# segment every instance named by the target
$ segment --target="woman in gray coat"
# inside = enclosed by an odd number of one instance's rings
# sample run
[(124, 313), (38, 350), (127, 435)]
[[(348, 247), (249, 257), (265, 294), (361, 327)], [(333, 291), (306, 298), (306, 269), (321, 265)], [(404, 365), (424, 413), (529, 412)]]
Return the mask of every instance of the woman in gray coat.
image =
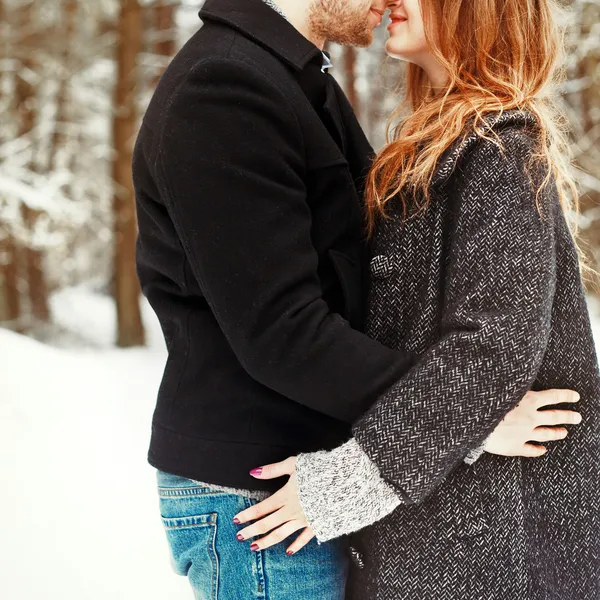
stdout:
[[(352, 533), (354, 564), (347, 596), (354, 600), (480, 600), (598, 600), (600, 590), (600, 377), (583, 290), (577, 244), (569, 220), (575, 205), (565, 158), (567, 147), (545, 89), (553, 76), (561, 41), (551, 0), (396, 0), (389, 3), (392, 18), (387, 53), (409, 61), (406, 93), (412, 109), (400, 122), (387, 146), (376, 159), (368, 180), (366, 215), (372, 234), (371, 282), (367, 333), (386, 345), (419, 353), (421, 361), (353, 427), (354, 438), (333, 451), (304, 454), (263, 468), (260, 478), (291, 475), (284, 489), (236, 517), (243, 523), (269, 514), (242, 531), (245, 538), (272, 531), (256, 543), (265, 548), (294, 531), (309, 528), (322, 541)], [(536, 460), (495, 455), (486, 439), (528, 389), (571, 388), (579, 391), (582, 423), (560, 444)], [(462, 462), (470, 449), (482, 443), (487, 451), (472, 465)], [(553, 410), (546, 406), (548, 427), (553, 425)]]

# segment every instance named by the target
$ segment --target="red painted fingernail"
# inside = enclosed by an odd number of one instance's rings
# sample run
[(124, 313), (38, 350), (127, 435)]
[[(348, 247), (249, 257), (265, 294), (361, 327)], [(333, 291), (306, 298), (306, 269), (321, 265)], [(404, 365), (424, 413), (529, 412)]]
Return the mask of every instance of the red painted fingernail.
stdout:
[(250, 546), (250, 549), (253, 551), (257, 551), (259, 549), (258, 544), (254, 543)]
[(244, 538), (242, 534), (240, 533), (239, 532), (236, 536), (236, 539), (240, 541), (244, 541)]
[(289, 557), (290, 556), (294, 554), (294, 551), (291, 550), (287, 550), (286, 553)]
[(257, 468), (253, 469), (250, 472), (251, 475), (255, 475), (260, 476), (262, 473), (262, 467)]
[(236, 516), (233, 520), (234, 524), (240, 524), (240, 521)]

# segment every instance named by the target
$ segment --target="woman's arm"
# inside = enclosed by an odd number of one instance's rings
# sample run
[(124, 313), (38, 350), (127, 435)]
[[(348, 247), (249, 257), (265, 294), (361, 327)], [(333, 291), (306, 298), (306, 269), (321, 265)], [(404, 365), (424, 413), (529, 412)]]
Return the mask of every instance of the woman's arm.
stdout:
[[(383, 479), (378, 469), (353, 438), (341, 446), (332, 450), (306, 453), (251, 471), (252, 475), (260, 479), (271, 479), (290, 475), (288, 483), (267, 499), (236, 515), (238, 525), (256, 520), (253, 524), (238, 532), (244, 540), (269, 532), (267, 536), (254, 541), (256, 548), (264, 549), (280, 542), (295, 531), (304, 530), (287, 549), (288, 553), (296, 552), (316, 535), (319, 543), (362, 529), (385, 517), (403, 503), (396, 489)], [(547, 410), (547, 406), (579, 402), (579, 394), (571, 390), (556, 390), (531, 391), (505, 416), (485, 442), (484, 447), (470, 453), (463, 460), (471, 465), (483, 451), (504, 456), (539, 457), (546, 452), (545, 446), (529, 443), (533, 441), (542, 443), (565, 438), (568, 432), (562, 425), (581, 423), (581, 415), (573, 410)]]
[(534, 150), (534, 140), (525, 130), (510, 128), (499, 132), (504, 148), (503, 153), (493, 141), (479, 139), (457, 166), (449, 198), (455, 218), (451, 230), (440, 339), (425, 354), (417, 365), (379, 399), (352, 428), (356, 441), (378, 467), (382, 476), (409, 503), (422, 503), (463, 459), (469, 449), (478, 446), (532, 386), (544, 355), (550, 331), (556, 275), (554, 228), (555, 211), (560, 209), (554, 186), (550, 186), (540, 197), (541, 216), (536, 203), (538, 169), (532, 171), (530, 180), (525, 168)]
[[(299, 509), (319, 541), (325, 541), (360, 530), (384, 518), (403, 503), (395, 488), (383, 479), (378, 468), (353, 438), (334, 450), (300, 454), (296, 457), (295, 474)], [(473, 464), (485, 452), (506, 456), (539, 457), (546, 453), (545, 446), (529, 442), (543, 443), (562, 439), (567, 436), (566, 424), (575, 424), (581, 422), (581, 415), (572, 410), (546, 410), (547, 406), (580, 400), (578, 394), (564, 390), (547, 390), (539, 392), (528, 392), (518, 405), (510, 411), (480, 448), (470, 452), (463, 462)]]
[[(342, 445), (330, 451), (322, 451), (299, 454), (296, 458), (296, 482), (299, 500), (307, 521), (319, 541), (325, 541), (360, 530), (382, 519), (403, 503), (395, 488), (386, 482), (382, 477), (377, 466), (362, 449), (353, 437)], [(466, 464), (473, 464), (484, 451), (482, 447), (470, 452), (465, 460)]]
[(376, 465), (361, 448), (354, 437), (342, 445), (330, 451), (323, 451), (299, 454), (296, 458), (296, 482), (298, 498), (307, 522), (319, 541), (326, 541), (361, 529), (380, 520), (392, 512), (403, 503), (396, 490), (383, 479)]

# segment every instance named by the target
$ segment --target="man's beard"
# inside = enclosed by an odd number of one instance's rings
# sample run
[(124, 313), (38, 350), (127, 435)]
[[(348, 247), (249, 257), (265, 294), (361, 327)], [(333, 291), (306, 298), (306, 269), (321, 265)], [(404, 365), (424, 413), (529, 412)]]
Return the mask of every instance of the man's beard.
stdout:
[(373, 33), (368, 21), (369, 11), (371, 4), (371, 0), (365, 0), (359, 3), (342, 0), (313, 0), (309, 10), (308, 25), (312, 35), (318, 38), (342, 45), (361, 47), (368, 47), (373, 42)]

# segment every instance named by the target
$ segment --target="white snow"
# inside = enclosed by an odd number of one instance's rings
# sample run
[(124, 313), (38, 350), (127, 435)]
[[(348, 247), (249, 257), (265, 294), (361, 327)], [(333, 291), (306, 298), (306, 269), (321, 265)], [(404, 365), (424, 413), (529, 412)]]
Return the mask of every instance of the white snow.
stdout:
[(171, 571), (167, 542), (160, 520), (154, 470), (146, 461), (152, 412), (166, 356), (161, 330), (150, 307), (144, 303), (144, 318), (150, 338), (149, 348), (126, 350), (110, 347), (114, 338), (114, 308), (111, 299), (78, 288), (54, 296), (52, 306), (58, 322), (96, 347), (67, 349), (51, 347), (0, 328), (0, 360), (2, 376), (0, 403), (0, 472), (2, 476), (0, 496), (0, 597), (4, 600), (118, 600), (189, 599), (193, 597), (188, 582)]
[[(115, 310), (111, 299), (84, 288), (72, 288), (52, 297), (53, 316), (67, 334), (57, 338), (62, 347), (45, 345), (31, 339), (0, 329), (0, 360), (2, 375), (0, 407), (0, 472), (2, 476), (0, 496), (0, 597), (4, 600), (164, 600), (192, 599), (187, 580), (171, 572), (168, 549), (158, 510), (154, 470), (146, 461), (152, 411), (166, 356), (162, 335), (153, 312), (145, 302), (143, 307), (149, 342), (146, 349), (123, 350), (113, 348)], [(594, 319), (596, 337), (600, 339), (599, 320)], [(589, 306), (596, 315), (599, 306), (593, 301)]]

